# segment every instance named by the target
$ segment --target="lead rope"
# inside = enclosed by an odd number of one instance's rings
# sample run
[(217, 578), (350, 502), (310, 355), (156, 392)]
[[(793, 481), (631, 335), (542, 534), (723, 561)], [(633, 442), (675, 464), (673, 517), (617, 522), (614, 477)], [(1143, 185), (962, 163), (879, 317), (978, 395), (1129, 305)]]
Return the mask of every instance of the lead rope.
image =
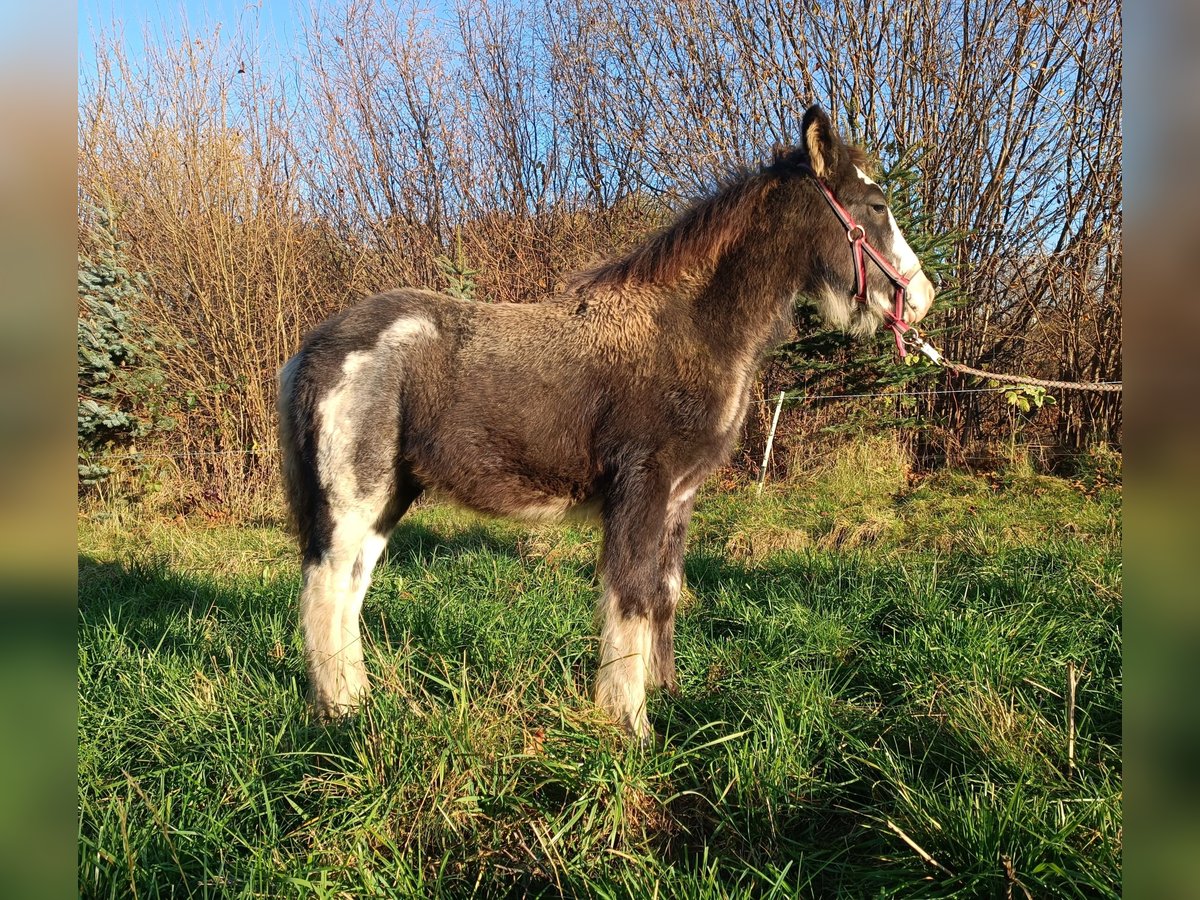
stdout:
[(959, 374), (976, 376), (999, 382), (1064, 390), (1075, 390), (1114, 393), (1121, 393), (1124, 385), (1119, 382), (1077, 382), (1034, 378), (1030, 377), (990, 372), (947, 360), (940, 351), (920, 334), (915, 327), (911, 326), (903, 339), (906, 344), (927, 357), (934, 363)]

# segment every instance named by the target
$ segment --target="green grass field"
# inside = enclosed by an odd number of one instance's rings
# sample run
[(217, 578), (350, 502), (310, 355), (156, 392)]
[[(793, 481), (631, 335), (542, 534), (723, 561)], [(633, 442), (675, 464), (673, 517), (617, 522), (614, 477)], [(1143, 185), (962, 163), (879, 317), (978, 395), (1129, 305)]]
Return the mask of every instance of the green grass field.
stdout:
[[(861, 444), (802, 480), (772, 487), (757, 501), (752, 487), (706, 487), (688, 542), (686, 595), (678, 625), (680, 696), (653, 698), (649, 713), (663, 745), (655, 753), (629, 749), (587, 700), (597, 650), (592, 625), (599, 534), (581, 526), (528, 527), (427, 504), (405, 518), (377, 572), (363, 615), (375, 692), (365, 715), (340, 727), (321, 729), (308, 720), (295, 607), (299, 570), (290, 538), (278, 523), (204, 525), (109, 510), (81, 516), (79, 591), (79, 886), (83, 896), (509, 896), (1116, 897), (1121, 889), (1121, 487), (1093, 474), (1070, 482), (1017, 469), (987, 477), (945, 472), (913, 479), (887, 444)], [(1070, 663), (1079, 673), (1073, 767), (1069, 761), (1066, 686)]]

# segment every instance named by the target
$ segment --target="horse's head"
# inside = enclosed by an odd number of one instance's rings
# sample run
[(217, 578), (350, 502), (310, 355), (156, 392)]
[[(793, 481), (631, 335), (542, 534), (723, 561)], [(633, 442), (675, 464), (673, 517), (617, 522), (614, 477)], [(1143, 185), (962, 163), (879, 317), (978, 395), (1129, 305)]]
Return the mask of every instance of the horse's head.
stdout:
[(911, 326), (921, 320), (932, 306), (935, 291), (889, 209), (884, 191), (863, 171), (864, 154), (841, 140), (824, 111), (815, 105), (807, 109), (802, 124), (803, 141), (799, 147), (777, 155), (775, 166), (786, 173), (807, 223), (812, 255), (810, 282), (802, 287), (816, 301), (827, 323), (855, 333), (868, 334), (895, 318)]

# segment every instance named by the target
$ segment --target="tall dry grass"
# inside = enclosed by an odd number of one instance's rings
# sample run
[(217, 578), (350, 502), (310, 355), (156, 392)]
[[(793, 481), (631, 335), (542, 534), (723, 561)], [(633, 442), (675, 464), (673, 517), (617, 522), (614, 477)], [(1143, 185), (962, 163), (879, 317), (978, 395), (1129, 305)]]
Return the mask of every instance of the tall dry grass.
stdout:
[[(368, 292), (402, 284), (446, 287), (439, 258), (458, 255), (476, 270), (476, 294), (487, 301), (531, 301), (552, 292), (569, 272), (627, 246), (663, 222), (673, 206), (731, 168), (756, 162), (778, 141), (794, 140), (801, 112), (812, 100), (824, 103), (847, 131), (889, 163), (905, 160), (912, 170), (912, 213), (920, 230), (965, 235), (944, 263), (949, 280), (971, 299), (932, 318), (950, 354), (973, 363), (1069, 378), (1120, 379), (1121, 173), (1119, 2), (969, 3), (947, 0), (878, 3), (690, 0), (638, 5), (620, 0), (458, 0), (435, 16), (413, 0), (351, 0), (306, 11), (296, 42), (280, 57), (263, 51), (259, 35), (212, 29), (150, 39), (136, 58), (112, 38), (100, 40), (97, 69), (81, 81), (79, 132), (81, 197), (112, 207), (134, 263), (151, 281), (146, 317), (162, 338), (179, 425), (165, 445), (192, 495), (225, 504), (268, 491), (273, 478), (273, 376), (309, 326)], [(909, 413), (936, 421), (935, 443), (965, 459), (1013, 425), (1003, 405), (967, 394), (922, 399)], [(1120, 401), (1065, 395), (1038, 438), (1067, 447), (1120, 436)], [(815, 439), (838, 413), (796, 410), (784, 417), (794, 448)], [(796, 375), (776, 368), (763, 384), (772, 391)], [(751, 452), (765, 425), (754, 415), (747, 426)]]

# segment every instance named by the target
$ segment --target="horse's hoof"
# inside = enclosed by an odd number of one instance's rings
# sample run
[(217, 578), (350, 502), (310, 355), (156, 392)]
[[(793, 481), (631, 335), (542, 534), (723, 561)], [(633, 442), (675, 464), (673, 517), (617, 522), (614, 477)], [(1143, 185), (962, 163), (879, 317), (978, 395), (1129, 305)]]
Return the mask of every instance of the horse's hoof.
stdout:
[(362, 706), (360, 701), (351, 702), (347, 701), (317, 700), (310, 705), (314, 719), (321, 725), (329, 726), (343, 723), (357, 715), (360, 711)]
[(656, 738), (655, 732), (644, 713), (627, 722), (625, 729), (631, 738), (631, 743), (639, 749), (645, 751), (654, 749)]

